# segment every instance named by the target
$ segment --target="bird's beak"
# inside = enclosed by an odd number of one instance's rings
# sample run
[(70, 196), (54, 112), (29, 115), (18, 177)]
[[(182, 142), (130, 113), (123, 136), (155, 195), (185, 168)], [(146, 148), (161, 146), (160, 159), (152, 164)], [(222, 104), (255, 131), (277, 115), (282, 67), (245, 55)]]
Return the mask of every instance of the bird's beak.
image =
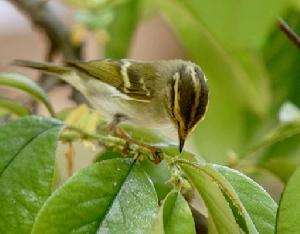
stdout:
[(179, 141), (179, 152), (181, 153), (183, 149), (185, 141), (185, 139), (180, 138)]
[(183, 149), (186, 137), (187, 137), (187, 133), (186, 132), (179, 129), (178, 131), (179, 141), (179, 152), (181, 153)]

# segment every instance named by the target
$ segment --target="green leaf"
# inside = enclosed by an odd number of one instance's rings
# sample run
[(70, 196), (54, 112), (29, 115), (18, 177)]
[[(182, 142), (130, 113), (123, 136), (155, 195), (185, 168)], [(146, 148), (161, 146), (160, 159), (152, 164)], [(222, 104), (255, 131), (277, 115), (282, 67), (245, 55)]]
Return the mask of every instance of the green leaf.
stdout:
[(218, 165), (214, 165), (214, 168), (225, 177), (225, 178), (231, 185), (241, 201), (242, 204), (245, 208), (252, 220), (258, 232), (261, 233), (268, 234), (268, 233), (272, 234), (274, 233), (276, 218), (277, 205), (268, 193), (259, 185), (248, 177), (235, 170), (222, 166)]
[[(284, 103), (288, 101), (299, 108), (300, 106), (300, 94), (299, 90), (300, 84), (299, 74), (300, 70), (299, 67), (300, 55), (299, 50), (288, 38), (282, 31), (277, 29), (279, 28), (275, 24), (273, 30), (266, 42), (263, 49), (263, 55), (269, 73), (272, 92), (272, 113), (273, 115), (277, 114), (279, 108), (284, 107)], [(279, 157), (285, 158), (299, 157), (299, 149), (300, 133), (283, 141), (272, 145), (264, 155), (264, 159)], [(299, 10), (294, 7), (292, 7), (281, 16), (293, 30), (299, 35), (300, 33), (300, 23)]]
[(0, 97), (0, 107), (1, 109), (5, 109), (14, 114), (19, 115), (17, 116), (22, 116), (29, 115), (31, 113), (29, 109), (28, 109), (22, 105), (13, 100), (5, 98)]
[[(165, 197), (170, 191), (173, 187), (168, 182), (170, 179), (170, 173), (167, 165), (164, 159), (160, 164), (156, 165), (148, 160), (143, 160), (141, 163), (141, 167), (144, 169), (151, 179), (153, 183), (157, 193), (159, 201), (165, 198)], [(121, 127), (134, 139), (140, 142), (156, 145), (162, 148), (163, 152), (169, 156), (174, 157), (178, 156), (178, 146), (171, 145), (167, 145), (168, 140), (159, 135), (159, 133), (148, 129), (142, 128), (134, 128), (133, 126), (126, 124), (122, 124)], [(115, 158), (120, 158), (124, 157), (121, 152), (112, 149), (108, 149), (99, 153), (96, 157), (96, 161), (100, 161)], [(195, 162), (203, 162), (203, 159), (198, 156), (188, 152), (184, 150), (179, 157)]]
[(63, 126), (62, 122), (57, 121), (52, 119), (36, 117), (23, 117), (0, 128), (0, 198), (0, 220), (0, 233), (31, 233), (32, 226), (36, 215), (46, 199), (51, 195), (52, 183), (54, 171), (55, 153), (59, 133)]
[(121, 128), (127, 132), (131, 137), (139, 141), (150, 144), (165, 144), (173, 142), (166, 137), (161, 136), (161, 133), (153, 129), (138, 127), (127, 124), (121, 124)]
[(196, 233), (195, 229), (195, 225), (191, 211), (188, 204), (180, 193), (172, 191), (174, 192), (169, 193), (165, 199), (160, 209), (155, 227), (155, 234), (161, 233), (166, 234), (191, 234)]
[[(187, 160), (191, 162), (200, 163), (205, 162), (205, 161), (202, 157), (197, 154), (191, 153), (189, 151), (183, 150), (180, 154), (180, 158), (183, 159)], [(162, 147), (164, 153), (171, 157), (175, 157), (174, 158), (178, 157), (179, 153), (178, 149), (178, 145), (167, 145), (169, 146)]]
[(224, 196), (224, 194), (218, 185), (218, 181), (211, 174), (206, 171), (204, 166), (189, 163), (182, 161), (180, 164), (185, 173), (193, 184), (197, 190), (200, 194), (206, 205), (210, 216), (209, 218), (218, 233), (222, 234), (233, 233), (231, 234), (240, 233), (240, 229), (242, 226), (246, 233), (248, 230), (242, 225), (237, 223), (232, 211), (232, 210), (228, 201)]
[(140, 166), (135, 164), (133, 160), (116, 159), (106, 160), (94, 164), (82, 170), (70, 179), (56, 192), (50, 197), (38, 214), (34, 228), (33, 233), (57, 234), (58, 233), (82, 233), (86, 234), (91, 233), (150, 233), (151, 231), (157, 207), (157, 199), (154, 187), (146, 174)]
[(299, 11), (300, 9), (300, 4), (299, 0), (290, 0), (291, 4), (292, 2), (292, 8), (293, 6), (296, 7)]
[(111, 25), (107, 29), (110, 35), (110, 41), (106, 45), (106, 57), (109, 58), (118, 58), (118, 59), (127, 57), (127, 55), (131, 40), (136, 26), (139, 20), (140, 8), (140, 0), (128, 0), (127, 2), (116, 7), (115, 12), (115, 18)]
[(103, 151), (102, 151), (98, 154), (97, 154), (95, 158), (95, 162), (100, 162), (104, 160), (107, 160), (117, 158), (123, 158), (122, 154), (119, 151), (111, 149), (107, 149)]
[(106, 28), (113, 20), (114, 18), (114, 14), (113, 9), (107, 8), (107, 9), (95, 11), (91, 11), (85, 10), (77, 11), (75, 15), (75, 19), (86, 27), (87, 29), (92, 30), (98, 30)]
[(165, 198), (165, 196), (169, 193), (172, 188), (172, 186), (168, 182), (170, 179), (170, 172), (168, 168), (167, 164), (165, 160), (162, 161), (158, 164), (153, 164), (155, 163), (148, 161), (150, 160), (144, 160), (141, 162), (141, 166), (149, 176), (151, 179), (155, 188), (159, 201)]
[(64, 2), (74, 7), (82, 9), (86, 9), (91, 11), (95, 11), (111, 7), (122, 3), (128, 1), (126, 0), (112, 0), (114, 1), (108, 0), (88, 0), (84, 1), (80, 0), (64, 0)]
[(208, 222), (207, 226), (208, 226), (207, 228), (209, 232), (209, 234), (218, 234), (217, 228), (216, 227), (210, 214), (208, 214)]
[(10, 112), (5, 108), (1, 108), (0, 106), (0, 125), (4, 124), (3, 123), (2, 121), (5, 117), (5, 119), (9, 116)]
[(288, 159), (284, 158), (273, 158), (275, 159), (270, 159), (264, 162), (262, 162), (258, 163), (258, 166), (269, 171), (271, 173), (278, 177), (283, 183), (287, 183), (288, 180), (295, 170), (297, 168), (297, 164)]
[(0, 73), (0, 85), (4, 86), (13, 87), (21, 90), (29, 94), (34, 97), (45, 105), (51, 115), (54, 116), (54, 112), (53, 108), (50, 103), (47, 95), (36, 83), (24, 76), (19, 74), (13, 73)]
[[(261, 45), (270, 29), (275, 22), (278, 16), (286, 6), (287, 0), (267, 0), (263, 1), (259, 0), (246, 1), (234, 0), (227, 0), (225, 5), (221, 0), (213, 2), (209, 0), (186, 0), (184, 3), (190, 11), (194, 13), (194, 14), (221, 42), (234, 48), (242, 48), (257, 47)], [(218, 5), (222, 5), (222, 7), (218, 7)]]
[[(156, 165), (148, 160), (144, 160), (140, 162), (140, 166), (144, 169), (151, 179), (155, 188), (158, 198), (159, 201), (165, 198), (165, 196), (169, 193), (172, 188), (172, 186), (168, 183), (167, 183), (170, 179), (170, 173), (167, 166), (166, 161), (163, 160), (161, 163)], [(121, 152), (116, 151), (109, 149), (102, 152), (98, 155), (96, 157), (96, 162), (99, 162), (105, 160), (116, 158), (122, 158), (124, 157)]]
[(281, 234), (286, 234), (299, 233), (300, 227), (300, 202), (299, 204), (300, 198), (300, 188), (299, 184), (300, 178), (300, 168), (298, 168), (293, 174), (290, 178), (283, 192), (280, 202), (277, 216), (276, 225), (276, 233)]
[(261, 140), (249, 149), (246, 155), (247, 156), (262, 150), (266, 150), (261, 156), (258, 161), (263, 162), (276, 157), (288, 157), (293, 154), (290, 152), (297, 150), (299, 141), (300, 133), (300, 121), (296, 121), (294, 122), (290, 122), (278, 125), (269, 133)]
[[(230, 217), (233, 215), (236, 222), (243, 231), (247, 233), (274, 233), (277, 207), (277, 205), (266, 191), (260, 186), (252, 180), (239, 172), (223, 166), (210, 164), (194, 164), (180, 159), (179, 162), (184, 171), (200, 193), (208, 209), (210, 215), (209, 219), (210, 225), (219, 232), (229, 233), (233, 233), (229, 228), (235, 228)], [(221, 208), (223, 214), (218, 214)], [(227, 230), (224, 229), (227, 224)]]

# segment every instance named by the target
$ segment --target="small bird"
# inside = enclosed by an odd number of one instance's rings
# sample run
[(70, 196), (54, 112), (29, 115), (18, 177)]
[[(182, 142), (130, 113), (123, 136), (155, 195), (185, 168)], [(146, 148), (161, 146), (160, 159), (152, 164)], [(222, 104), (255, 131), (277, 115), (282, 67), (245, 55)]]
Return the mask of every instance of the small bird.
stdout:
[(206, 112), (208, 103), (208, 90), (206, 77), (199, 66), (189, 61), (177, 60), (173, 60), (153, 61), (149, 62), (125, 59), (104, 59), (84, 62), (80, 61), (65, 62), (65, 65), (57, 65), (50, 63), (46, 63), (20, 60), (16, 60), (12, 63), (15, 65), (37, 69), (57, 76), (77, 89), (82, 93), (95, 109), (99, 110), (108, 118), (115, 116), (125, 116), (127, 120), (141, 126), (150, 128), (175, 127), (178, 133), (179, 143), (179, 151), (181, 152), (188, 134), (192, 131), (200, 120), (202, 120)]

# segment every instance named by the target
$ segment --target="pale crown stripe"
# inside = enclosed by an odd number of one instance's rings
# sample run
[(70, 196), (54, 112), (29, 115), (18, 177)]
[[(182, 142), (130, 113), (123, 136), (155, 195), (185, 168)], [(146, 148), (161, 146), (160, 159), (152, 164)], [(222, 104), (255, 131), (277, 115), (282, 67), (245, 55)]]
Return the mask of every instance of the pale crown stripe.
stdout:
[(175, 80), (174, 89), (174, 113), (175, 117), (181, 126), (183, 126), (183, 120), (181, 116), (180, 110), (179, 99), (180, 101), (179, 88), (179, 83), (180, 75), (177, 71), (172, 78)]
[(190, 72), (194, 86), (195, 90), (197, 90), (197, 87), (198, 89), (200, 82), (199, 83), (199, 79), (196, 78), (196, 73), (193, 65), (188, 65), (187, 70), (188, 68), (188, 72)]
[(196, 77), (196, 73), (195, 68), (193, 65), (189, 65), (188, 68), (191, 75), (194, 87), (195, 96), (195, 100), (194, 104), (192, 108), (191, 114), (191, 118), (194, 118), (195, 115), (199, 104), (199, 101), (201, 93), (201, 84), (199, 78)]

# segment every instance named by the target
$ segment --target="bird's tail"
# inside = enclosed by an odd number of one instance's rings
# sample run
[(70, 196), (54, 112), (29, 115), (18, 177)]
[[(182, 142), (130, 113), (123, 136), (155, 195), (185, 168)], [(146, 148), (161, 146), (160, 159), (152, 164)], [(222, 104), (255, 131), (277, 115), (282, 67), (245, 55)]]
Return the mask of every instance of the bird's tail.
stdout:
[(50, 63), (38, 62), (23, 60), (13, 60), (12, 65), (31, 68), (35, 69), (40, 70), (43, 72), (49, 73), (54, 75), (58, 78), (63, 80), (78, 90), (85, 96), (86, 96), (87, 90), (86, 92), (86, 87), (82, 78), (70, 67), (61, 65), (57, 65)]
[(57, 65), (50, 63), (39, 62), (24, 60), (15, 60), (12, 62), (12, 66), (13, 65), (24, 67), (27, 67), (43, 71), (44, 72), (50, 73), (58, 75), (62, 75), (71, 71), (71, 68), (64, 66)]

